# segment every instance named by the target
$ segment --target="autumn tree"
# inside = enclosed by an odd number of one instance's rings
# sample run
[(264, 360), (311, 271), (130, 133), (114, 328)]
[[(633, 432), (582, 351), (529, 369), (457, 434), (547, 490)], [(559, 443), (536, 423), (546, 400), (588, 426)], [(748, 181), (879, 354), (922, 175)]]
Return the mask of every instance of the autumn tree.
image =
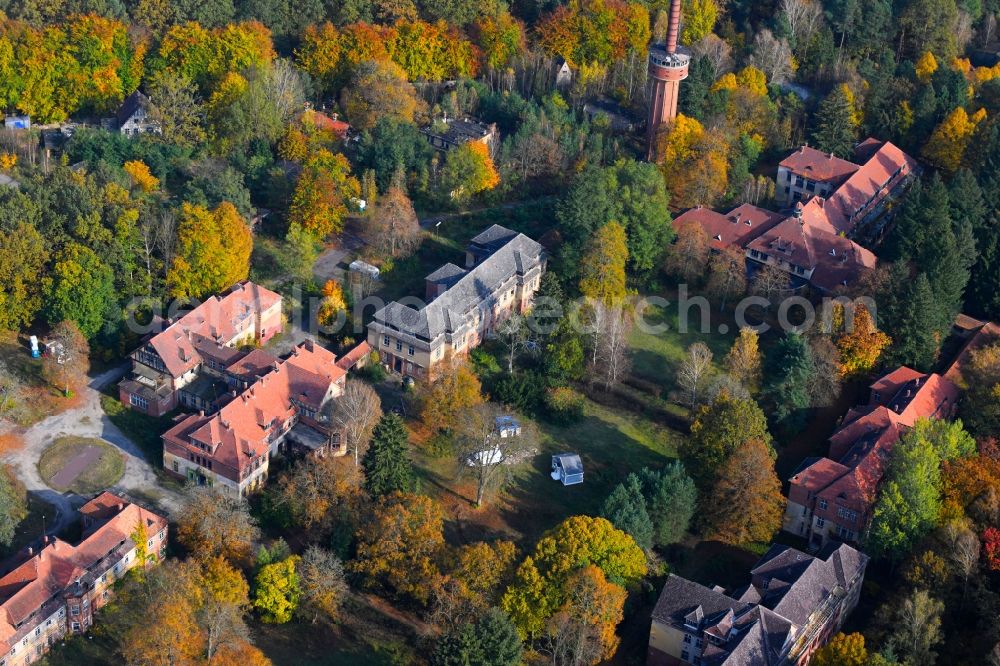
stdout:
[(691, 436), (682, 442), (679, 452), (688, 472), (702, 490), (707, 491), (714, 485), (719, 471), (732, 454), (752, 441), (759, 441), (769, 445), (771, 440), (764, 414), (753, 400), (736, 398), (722, 391), (711, 404), (701, 407), (691, 427)]
[(761, 354), (759, 349), (758, 334), (754, 329), (747, 327), (742, 327), (724, 361), (726, 370), (733, 379), (752, 392), (758, 387), (761, 377)]
[(868, 653), (866, 649), (864, 636), (860, 633), (853, 633), (849, 634), (837, 633), (830, 639), (828, 643), (817, 650), (809, 662), (815, 666), (868, 666)]
[(624, 227), (615, 222), (610, 222), (599, 229), (591, 241), (581, 263), (580, 272), (580, 291), (586, 297), (610, 307), (620, 306), (626, 295), (625, 266), (628, 256)]
[(411, 255), (420, 244), (420, 226), (411, 202), (402, 187), (392, 186), (379, 200), (371, 216), (367, 222), (364, 233), (369, 243), (381, 257), (397, 259)]
[(601, 569), (593, 565), (588, 565), (574, 573), (567, 582), (566, 601), (548, 622), (548, 640), (553, 657), (553, 662), (557, 664), (580, 664), (595, 665), (614, 656), (620, 641), (615, 632), (624, 615), (624, 604), (627, 594), (623, 588), (607, 581)]
[(344, 87), (341, 97), (341, 105), (352, 125), (360, 130), (372, 129), (380, 118), (394, 118), (407, 122), (412, 122), (422, 106), (413, 87), (407, 80), (406, 73), (397, 64), (387, 61), (368, 61), (358, 64), (353, 71), (350, 84)]
[(954, 173), (963, 163), (964, 155), (977, 126), (986, 118), (986, 111), (981, 109), (969, 116), (964, 107), (958, 106), (946, 116), (934, 130), (924, 146), (922, 153), (924, 158), (947, 173)]
[(370, 445), (363, 458), (362, 465), (365, 475), (364, 487), (373, 497), (382, 497), (397, 492), (405, 492), (411, 490), (413, 483), (413, 470), (409, 455), (408, 432), (402, 419), (397, 413), (383, 414), (374, 428)]
[(499, 602), (499, 597), (513, 578), (518, 550), (511, 541), (496, 540), (491, 542), (478, 542), (464, 545), (453, 552), (450, 564), (446, 569), (447, 580), (435, 596), (435, 616), (470, 618), (480, 615)]
[(690, 45), (696, 43), (708, 35), (711, 34), (718, 16), (719, 10), (715, 0), (686, 0), (682, 4), (682, 11), (684, 18), (683, 29), (680, 36), (683, 44)]
[(452, 201), (463, 204), (476, 195), (496, 188), (500, 181), (500, 176), (494, 163), (487, 145), (478, 141), (469, 141), (448, 152), (441, 175), (441, 185), (443, 190)]
[(300, 577), (297, 570), (300, 559), (298, 556), (289, 556), (282, 560), (265, 565), (257, 572), (254, 581), (253, 606), (260, 614), (263, 622), (271, 624), (284, 624), (291, 620), (298, 607), (302, 594), (300, 586)]
[(421, 420), (430, 427), (446, 431), (454, 428), (458, 423), (459, 416), (463, 410), (483, 402), (482, 389), (479, 379), (466, 363), (455, 362), (447, 364), (438, 377), (422, 389), (420, 397), (420, 412)]
[[(845, 329), (836, 336), (836, 343), (839, 353), (841, 374), (846, 377), (854, 377), (870, 372), (874, 367), (882, 353), (891, 343), (891, 339), (884, 333), (876, 328), (868, 309), (864, 305), (858, 304), (853, 309), (853, 320), (850, 327)], [(835, 319), (844, 317), (844, 306), (838, 306), (834, 314)]]
[(245, 562), (250, 556), (253, 543), (259, 536), (259, 530), (244, 499), (220, 494), (205, 488), (198, 488), (191, 491), (178, 521), (177, 532), (178, 539), (184, 546), (202, 560), (219, 554), (234, 563)]
[(59, 323), (50, 331), (49, 342), (51, 349), (43, 359), (42, 374), (47, 381), (63, 388), (64, 395), (69, 396), (72, 386), (80, 386), (86, 383), (86, 375), (90, 367), (89, 360), (90, 348), (82, 333), (72, 321), (64, 321)]
[(250, 227), (231, 203), (223, 202), (210, 211), (203, 206), (183, 203), (177, 225), (177, 241), (176, 254), (167, 276), (167, 282), (170, 294), (175, 297), (203, 297), (226, 289), (247, 277), (253, 242)]
[(510, 413), (497, 403), (482, 403), (463, 410), (459, 417), (459, 423), (455, 431), (460, 469), (467, 470), (472, 474), (476, 484), (476, 507), (482, 506), (488, 494), (501, 489), (510, 478), (513, 465), (521, 453), (529, 450), (536, 442), (530, 423), (518, 424), (517, 432), (507, 429), (504, 419), (510, 418)]
[(299, 528), (306, 531), (311, 537), (320, 538), (327, 534), (335, 517), (335, 509), (346, 503), (356, 491), (359, 483), (357, 468), (345, 468), (329, 457), (298, 460), (265, 491), (262, 506), (268, 519), (285, 528)]
[(506, 11), (502, 11), (493, 16), (485, 16), (476, 23), (477, 41), (483, 52), (483, 58), (487, 67), (493, 70), (499, 70), (510, 63), (525, 51), (526, 43), (523, 24)]
[(536, 27), (540, 46), (551, 55), (559, 55), (577, 66), (594, 62), (608, 62), (622, 58), (630, 52), (642, 53), (649, 41), (650, 34), (648, 9), (639, 3), (616, 0), (588, 0), (581, 2), (559, 7), (542, 17)]
[(289, 210), (289, 225), (297, 225), (320, 240), (342, 230), (349, 203), (360, 195), (360, 183), (351, 174), (349, 161), (342, 153), (334, 154), (325, 149), (319, 149), (306, 161), (296, 183)]
[(689, 218), (674, 221), (676, 236), (675, 242), (667, 247), (665, 255), (664, 268), (669, 274), (684, 282), (691, 284), (703, 278), (705, 267), (710, 260), (711, 241), (703, 226), (696, 220)]
[(46, 244), (34, 225), (25, 221), (3, 220), (0, 224), (0, 329), (17, 330), (30, 324), (42, 307), (44, 290), (43, 271), (48, 259)]
[(446, 546), (443, 534), (443, 514), (439, 505), (430, 498), (418, 495), (409, 495), (397, 492), (380, 500), (370, 521), (363, 524), (357, 535), (356, 557), (348, 565), (350, 570), (362, 576), (367, 587), (382, 587), (396, 596), (405, 596), (425, 605), (430, 601), (432, 591), (440, 584), (441, 571), (440, 567)]
[(334, 326), (338, 323), (338, 315), (342, 314), (346, 317), (347, 308), (347, 304), (345, 300), (342, 286), (338, 281), (330, 279), (323, 285), (322, 292), (322, 296), (317, 313), (317, 320), (321, 325), (329, 327)]
[(719, 471), (719, 477), (710, 494), (711, 500), (705, 504), (702, 512), (708, 534), (713, 538), (736, 545), (744, 545), (752, 543), (767, 543), (780, 528), (785, 504), (781, 491), (781, 483), (774, 470), (773, 451), (761, 440), (750, 440), (733, 453)]
[(709, 295), (719, 301), (721, 311), (725, 309), (726, 302), (730, 299), (743, 296), (747, 289), (746, 266), (745, 254), (740, 248), (733, 246), (726, 246), (709, 258), (706, 289)]
[(106, 610), (103, 621), (117, 641), (122, 660), (130, 666), (172, 666), (178, 664), (195, 664), (203, 657), (206, 646), (206, 636), (199, 624), (198, 610), (203, 598), (198, 564), (191, 560), (183, 562), (172, 559), (152, 569), (145, 578), (127, 578)]
[(137, 187), (143, 193), (148, 194), (158, 189), (159, 185), (159, 180), (151, 172), (148, 165), (140, 160), (132, 160), (124, 162), (123, 169), (130, 179), (134, 187)]
[(221, 556), (215, 556), (200, 562), (201, 566), (202, 602), (195, 615), (204, 632), (206, 644), (205, 652), (208, 663), (215, 663), (214, 659), (220, 651), (239, 650), (240, 646), (249, 644), (250, 636), (244, 617), (249, 606), (249, 587), (242, 573)]
[(380, 398), (370, 385), (360, 380), (348, 379), (342, 395), (335, 401), (333, 420), (343, 432), (346, 439), (346, 444), (354, 451), (355, 466), (359, 465), (360, 458), (366, 451), (374, 430), (382, 415)]
[(713, 356), (711, 351), (704, 343), (696, 342), (689, 346), (677, 372), (677, 384), (685, 393), (684, 401), (688, 404), (689, 408), (693, 409), (699, 404), (700, 392), (713, 368), (712, 363)]
[(206, 138), (204, 106), (194, 83), (180, 74), (165, 70), (154, 74), (148, 86), (150, 97), (149, 113), (152, 120), (159, 124), (162, 137), (174, 145), (187, 147), (201, 144)]

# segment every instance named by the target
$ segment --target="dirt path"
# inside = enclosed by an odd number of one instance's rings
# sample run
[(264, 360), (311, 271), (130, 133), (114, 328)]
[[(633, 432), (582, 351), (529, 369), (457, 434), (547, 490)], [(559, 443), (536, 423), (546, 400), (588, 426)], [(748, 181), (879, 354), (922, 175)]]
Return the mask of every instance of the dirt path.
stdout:
[(145, 459), (141, 450), (118, 429), (105, 415), (100, 404), (101, 388), (119, 379), (128, 367), (124, 364), (96, 376), (81, 391), (79, 406), (51, 416), (18, 433), (24, 442), (22, 448), (4, 455), (2, 461), (11, 465), (18, 478), (24, 483), (28, 490), (54, 506), (57, 511), (55, 520), (47, 524), (49, 533), (53, 534), (61, 530), (72, 520), (76, 508), (83, 502), (82, 498), (70, 493), (62, 494), (50, 488), (40, 477), (37, 466), (41, 454), (55, 439), (65, 436), (75, 436), (102, 439), (119, 449), (125, 457), (125, 473), (115, 487), (127, 492), (133, 492), (155, 503), (168, 514), (178, 511), (183, 499), (175, 492), (160, 486), (152, 467)]

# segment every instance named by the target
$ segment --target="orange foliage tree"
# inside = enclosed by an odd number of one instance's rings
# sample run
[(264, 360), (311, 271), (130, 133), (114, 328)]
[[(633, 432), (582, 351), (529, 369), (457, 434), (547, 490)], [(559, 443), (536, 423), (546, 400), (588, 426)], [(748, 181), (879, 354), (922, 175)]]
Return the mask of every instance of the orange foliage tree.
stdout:
[(560, 6), (540, 20), (536, 28), (536, 35), (540, 46), (551, 54), (561, 56), (570, 62), (579, 65), (591, 63), (607, 63), (624, 57), (630, 51), (643, 54), (650, 39), (649, 11), (643, 4), (621, 0), (577, 0)]
[(775, 472), (772, 450), (760, 440), (751, 440), (735, 451), (724, 464), (703, 513), (706, 521), (708, 534), (713, 538), (736, 545), (768, 542), (780, 527), (785, 500), (781, 492), (781, 483)]
[(837, 304), (834, 314), (834, 329), (841, 332), (836, 334), (835, 343), (839, 352), (841, 374), (846, 377), (858, 376), (868, 372), (874, 367), (884, 349), (891, 345), (891, 338), (876, 327), (868, 310), (864, 305), (857, 304), (854, 310), (851, 330), (842, 330), (844, 323), (844, 307)]
[(344, 219), (348, 212), (348, 202), (360, 195), (360, 183), (350, 174), (350, 164), (345, 156), (321, 149), (306, 162), (296, 184), (289, 212), (289, 225), (297, 225), (317, 238), (323, 238), (332, 233), (339, 233), (343, 228)]

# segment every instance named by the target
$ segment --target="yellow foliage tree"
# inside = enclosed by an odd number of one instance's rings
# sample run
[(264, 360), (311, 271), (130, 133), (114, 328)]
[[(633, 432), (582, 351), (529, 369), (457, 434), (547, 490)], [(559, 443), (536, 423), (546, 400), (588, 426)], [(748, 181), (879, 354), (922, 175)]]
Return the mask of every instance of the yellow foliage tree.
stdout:
[(317, 313), (317, 318), (320, 324), (327, 326), (331, 325), (336, 321), (338, 313), (342, 311), (346, 311), (347, 307), (341, 284), (335, 280), (330, 279), (326, 282), (322, 290), (323, 297)]
[(3, 152), (0, 155), (0, 170), (6, 171), (12, 169), (17, 164), (17, 157), (15, 153)]
[(360, 196), (360, 182), (350, 174), (350, 163), (342, 153), (334, 154), (322, 148), (307, 161), (297, 181), (289, 212), (289, 225), (297, 225), (317, 238), (323, 238), (332, 233), (339, 233), (343, 227), (344, 219), (348, 212), (348, 202)]
[(618, 222), (610, 222), (599, 229), (594, 235), (581, 261), (580, 272), (580, 290), (583, 296), (596, 300), (610, 307), (614, 307), (621, 304), (627, 294), (625, 276), (625, 269), (628, 253), (625, 230)]
[(851, 330), (841, 330), (844, 326), (844, 308), (838, 304), (834, 312), (834, 330), (839, 332), (836, 337), (835, 343), (839, 351), (841, 374), (846, 377), (860, 376), (868, 372), (874, 367), (882, 352), (891, 342), (890, 337), (876, 328), (868, 309), (859, 303), (855, 308)]
[(747, 90), (756, 95), (763, 96), (767, 96), (767, 83), (766, 76), (763, 71), (749, 64), (736, 74), (735, 79), (737, 87)]
[(827, 644), (816, 651), (810, 663), (814, 666), (864, 666), (869, 663), (863, 634), (857, 633), (848, 634), (836, 633)]
[(717, 92), (723, 90), (735, 90), (738, 86), (735, 73), (729, 72), (720, 77), (714, 83), (711, 88), (711, 92)]
[(183, 204), (177, 229), (177, 249), (173, 264), (167, 275), (167, 281), (170, 294), (176, 297), (190, 296), (201, 297), (223, 290), (246, 278), (249, 271), (249, 263), (253, 242), (249, 226), (230, 202), (223, 202), (211, 211), (200, 205)]
[(681, 35), (681, 41), (688, 45), (694, 44), (712, 32), (718, 16), (718, 6), (714, 0), (684, 0), (682, 4), (682, 12), (684, 19), (684, 25)]
[(915, 64), (916, 76), (921, 83), (928, 83), (938, 68), (938, 63), (934, 55), (929, 51), (925, 51), (919, 58)]
[(946, 172), (953, 173), (960, 167), (967, 147), (977, 126), (986, 116), (985, 110), (981, 109), (970, 116), (963, 107), (957, 107), (936, 127), (927, 142), (922, 152), (925, 159)]
[(429, 427), (442, 430), (449, 430), (454, 427), (461, 412), (484, 401), (480, 380), (465, 363), (451, 363), (444, 366), (439, 375), (430, 385), (423, 388), (421, 397), (421, 419)]
[(146, 194), (155, 191), (159, 186), (159, 179), (153, 176), (148, 166), (143, 162), (139, 160), (132, 160), (124, 163), (123, 167), (124, 171), (128, 174), (133, 184)]

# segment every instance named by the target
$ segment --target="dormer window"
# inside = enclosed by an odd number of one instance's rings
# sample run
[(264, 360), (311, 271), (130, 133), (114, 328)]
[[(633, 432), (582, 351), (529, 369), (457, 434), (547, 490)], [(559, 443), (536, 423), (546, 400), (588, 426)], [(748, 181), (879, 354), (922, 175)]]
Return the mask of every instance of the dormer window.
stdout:
[(721, 242), (722, 241), (722, 237), (721, 234), (718, 234), (714, 236), (714, 240)]
[(836, 256), (836, 252), (835, 248), (831, 248), (829, 253), (831, 257), (832, 256)]

